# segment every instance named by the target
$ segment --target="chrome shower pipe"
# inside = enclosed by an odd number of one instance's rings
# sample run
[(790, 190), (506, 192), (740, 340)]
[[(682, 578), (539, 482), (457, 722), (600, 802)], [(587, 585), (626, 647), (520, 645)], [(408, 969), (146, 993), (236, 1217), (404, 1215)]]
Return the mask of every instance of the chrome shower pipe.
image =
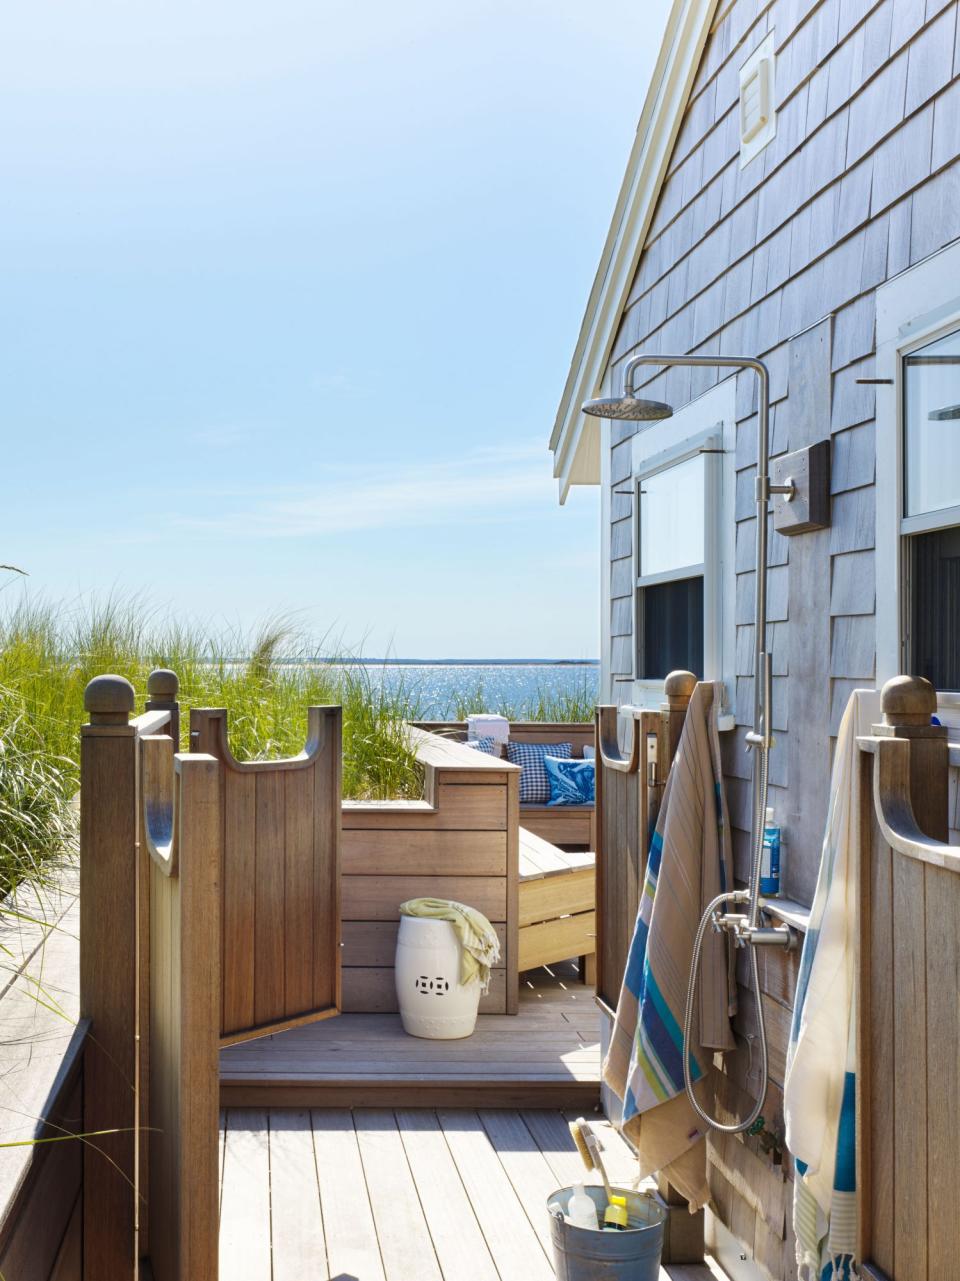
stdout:
[[(752, 794), (751, 869), (749, 889), (721, 894), (708, 905), (700, 921), (695, 938), (684, 1020), (682, 1057), (685, 1088), (690, 1103), (701, 1120), (714, 1129), (734, 1134), (748, 1129), (758, 1117), (765, 1097), (768, 1056), (756, 952), (757, 945), (793, 946), (793, 936), (788, 927), (764, 927), (760, 925), (760, 880), (768, 778), (768, 756), (773, 743), (771, 707), (772, 687), (770, 655), (766, 647), (768, 542), (767, 522), (770, 496), (775, 493), (794, 494), (794, 484), (773, 485), (769, 475), (769, 371), (763, 362), (749, 357), (641, 354), (631, 358), (624, 367), (624, 397), (635, 398), (634, 381), (638, 369), (648, 366), (673, 367), (706, 367), (754, 371), (758, 386), (757, 467), (755, 482), (756, 521), (753, 728), (746, 736), (748, 747), (755, 751)], [(757, 998), (760, 1051), (760, 1090), (748, 1117), (736, 1123), (722, 1123), (705, 1112), (694, 1094), (689, 1048), (703, 939), (706, 929), (710, 927), (731, 934), (737, 946), (749, 946), (751, 975)], [(730, 904), (747, 904), (747, 913), (730, 912)]]
[(769, 474), (769, 372), (764, 362), (750, 357), (640, 354), (631, 358), (625, 365), (623, 379), (624, 395), (632, 398), (635, 394), (634, 383), (636, 372), (645, 366), (702, 367), (752, 370), (758, 379), (757, 473), (755, 480), (755, 501), (757, 509), (756, 552), (756, 581), (754, 619), (754, 671), (753, 732), (746, 737), (751, 746), (772, 745), (769, 681), (762, 676), (765, 666), (766, 638), (768, 538), (766, 518), (770, 495), (774, 493), (794, 494), (794, 484), (772, 485)]

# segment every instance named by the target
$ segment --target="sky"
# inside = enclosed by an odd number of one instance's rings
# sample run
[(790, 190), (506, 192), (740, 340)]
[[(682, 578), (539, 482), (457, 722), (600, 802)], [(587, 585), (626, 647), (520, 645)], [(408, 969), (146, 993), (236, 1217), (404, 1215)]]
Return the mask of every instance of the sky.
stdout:
[[(577, 488), (561, 509), (546, 446), (659, 44), (668, 0), (415, 0), (408, 4), (316, 0), (168, 0), (163, 5), (41, 0), (7, 9), (0, 25), (0, 240), (0, 410), (4, 423), (3, 559), (29, 571), (26, 591), (72, 608), (89, 599), (137, 595), (165, 615), (221, 632), (284, 616), (304, 631), (377, 656), (598, 657), (599, 499), (596, 488)], [(12, 604), (21, 588), (8, 584), (1, 601)]]

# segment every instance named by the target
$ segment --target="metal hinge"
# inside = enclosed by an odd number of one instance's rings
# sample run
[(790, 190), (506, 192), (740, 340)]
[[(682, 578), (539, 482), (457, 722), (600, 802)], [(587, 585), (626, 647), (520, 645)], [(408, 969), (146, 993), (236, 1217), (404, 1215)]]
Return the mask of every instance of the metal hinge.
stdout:
[(647, 733), (646, 743), (647, 786), (652, 788), (658, 785), (658, 738), (657, 733)]

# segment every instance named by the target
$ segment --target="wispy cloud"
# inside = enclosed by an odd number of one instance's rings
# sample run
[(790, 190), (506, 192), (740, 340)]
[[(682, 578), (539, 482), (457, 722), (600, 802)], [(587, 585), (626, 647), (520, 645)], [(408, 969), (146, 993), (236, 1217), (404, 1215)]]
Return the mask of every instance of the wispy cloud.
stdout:
[(368, 467), (330, 467), (315, 484), (225, 491), (201, 495), (206, 514), (176, 513), (171, 518), (179, 527), (214, 535), (262, 538), (302, 538), (364, 530), (441, 525), (453, 522), (474, 524), (528, 516), (533, 505), (542, 506), (557, 501), (548, 456), (540, 444), (500, 448), (479, 448), (459, 458)]

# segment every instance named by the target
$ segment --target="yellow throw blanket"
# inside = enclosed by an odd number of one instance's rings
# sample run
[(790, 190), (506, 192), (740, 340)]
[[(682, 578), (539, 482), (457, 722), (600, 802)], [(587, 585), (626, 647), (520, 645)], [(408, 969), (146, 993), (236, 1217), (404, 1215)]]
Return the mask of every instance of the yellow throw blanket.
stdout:
[(424, 897), (410, 900), (400, 905), (401, 915), (450, 921), (454, 927), (461, 945), (460, 984), (465, 985), (478, 978), (485, 994), (489, 990), (491, 968), (500, 959), (500, 944), (493, 927), (484, 915), (470, 906), (454, 901)]

